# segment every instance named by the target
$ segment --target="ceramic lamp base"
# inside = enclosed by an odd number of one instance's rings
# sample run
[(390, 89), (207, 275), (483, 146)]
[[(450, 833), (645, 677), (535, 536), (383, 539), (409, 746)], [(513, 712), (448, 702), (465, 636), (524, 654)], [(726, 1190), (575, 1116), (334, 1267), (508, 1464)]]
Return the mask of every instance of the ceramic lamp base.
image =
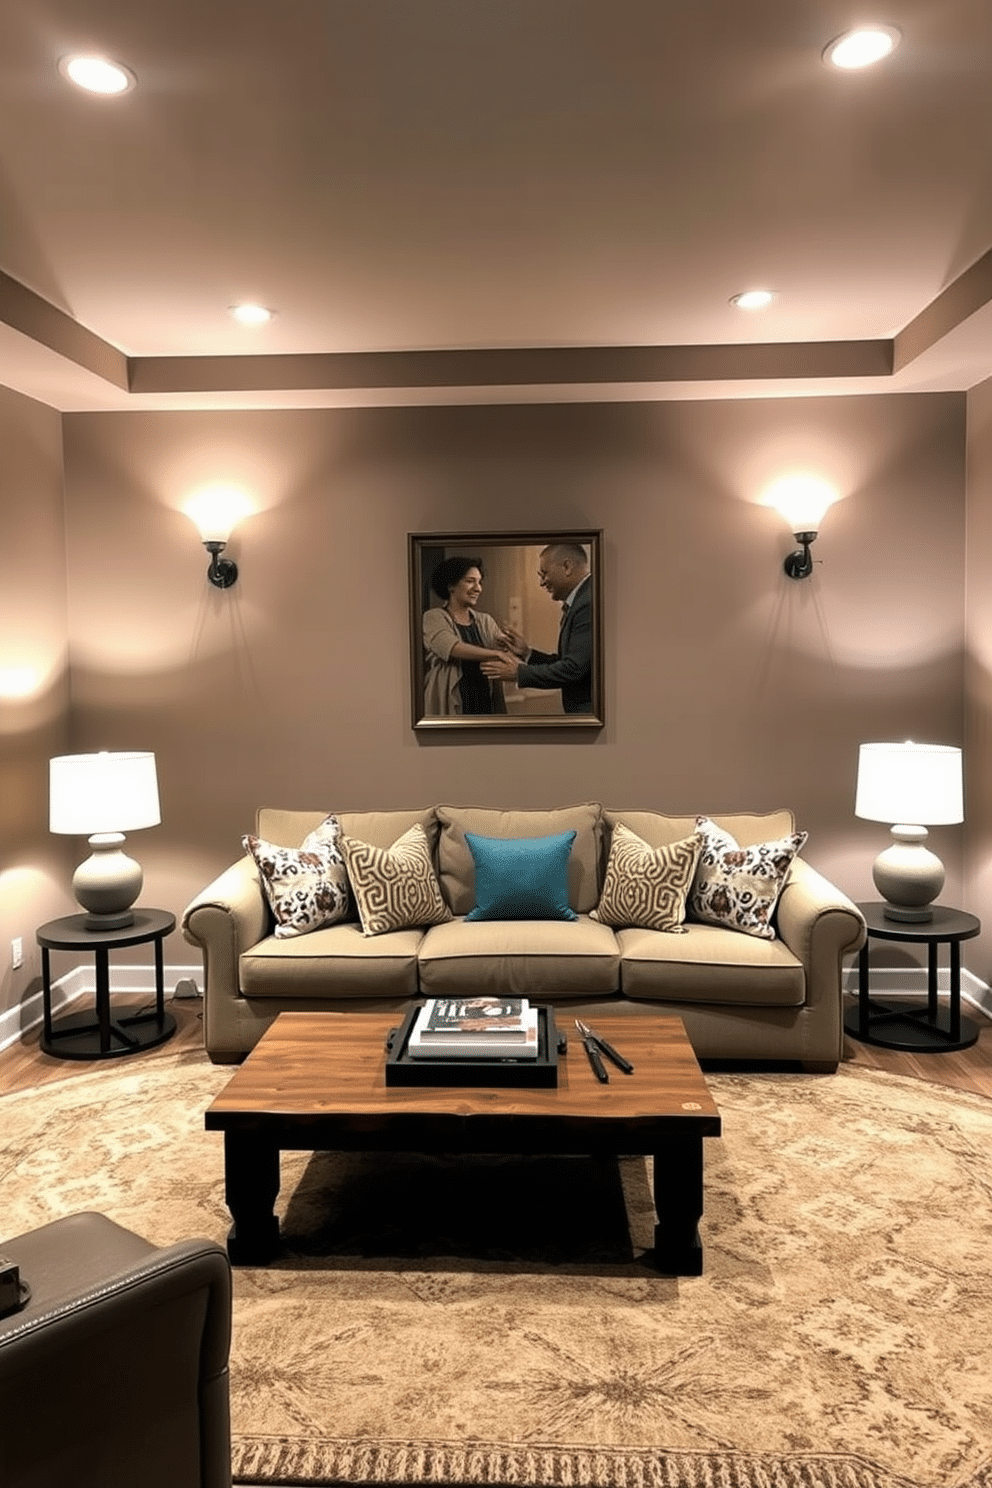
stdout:
[(140, 865), (123, 852), (124, 833), (104, 833), (91, 835), (88, 840), (92, 851), (91, 856), (79, 865), (73, 878), (73, 891), (80, 906), (87, 912), (86, 928), (107, 930), (127, 927), (133, 923), (134, 917), (131, 907), (141, 891), (143, 875)]
[(899, 824), (891, 828), (893, 843), (879, 855), (873, 866), (873, 881), (885, 903), (884, 917), (895, 921), (917, 923), (929, 921), (933, 917), (932, 904), (944, 885), (945, 871), (940, 859), (926, 847), (927, 829), (922, 826)]

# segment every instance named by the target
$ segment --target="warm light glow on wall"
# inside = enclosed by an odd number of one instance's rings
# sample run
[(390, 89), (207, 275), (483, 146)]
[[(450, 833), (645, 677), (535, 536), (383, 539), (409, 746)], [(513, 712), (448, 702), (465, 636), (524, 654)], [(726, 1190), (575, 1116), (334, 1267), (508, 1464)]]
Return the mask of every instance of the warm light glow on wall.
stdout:
[(66, 689), (67, 663), (64, 638), (39, 635), (19, 644), (14, 638), (6, 651), (0, 646), (0, 734), (20, 733), (30, 728), (37, 728), (59, 716), (68, 705)]
[(44, 689), (46, 679), (39, 667), (23, 664), (8, 664), (0, 663), (0, 700), (16, 701), (34, 697)]

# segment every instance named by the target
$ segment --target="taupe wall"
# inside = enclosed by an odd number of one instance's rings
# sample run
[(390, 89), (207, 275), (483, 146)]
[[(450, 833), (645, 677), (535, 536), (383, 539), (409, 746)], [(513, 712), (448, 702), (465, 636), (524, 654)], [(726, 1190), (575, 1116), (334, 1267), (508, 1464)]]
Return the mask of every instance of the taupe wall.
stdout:
[[(852, 817), (858, 743), (907, 737), (961, 743), (964, 685), (965, 398), (961, 394), (708, 403), (220, 413), (85, 414), (64, 419), (74, 748), (152, 748), (158, 755), (164, 824), (132, 839), (147, 874), (143, 900), (180, 910), (188, 897), (235, 857), (258, 804), (338, 808), (451, 800), (526, 806), (586, 799), (691, 812), (790, 805), (811, 836), (806, 856), (855, 897), (874, 897), (869, 868), (888, 831)], [(407, 532), (603, 528), (607, 726), (599, 732), (413, 735), (408, 712)], [(777, 515), (754, 504), (771, 479), (801, 465), (834, 479), (845, 498), (824, 519), (811, 582), (788, 581), (780, 565), (792, 542)], [(208, 588), (205, 555), (179, 505), (198, 484), (221, 478), (244, 484), (261, 507), (231, 541), (242, 579), (228, 592)], [(962, 902), (963, 832), (951, 827), (931, 834), (949, 869), (946, 900)], [(192, 955), (179, 943), (166, 949), (173, 961)]]
[(992, 783), (989, 766), (992, 755), (992, 379), (973, 390), (968, 396), (967, 537), (967, 564), (966, 769), (967, 908), (984, 920), (980, 940), (969, 945), (968, 967), (986, 983), (992, 985)]
[[(69, 706), (61, 421), (57, 412), (0, 387), (0, 745), (0, 1016), (19, 1007), (40, 976), (40, 958), (33, 933), (41, 923), (74, 907), (67, 883), (71, 872), (71, 843), (48, 834), (48, 758), (68, 748)], [(24, 962), (19, 970), (12, 967), (11, 943), (15, 936), (23, 940)], [(0, 1036), (15, 1029), (0, 1023)]]

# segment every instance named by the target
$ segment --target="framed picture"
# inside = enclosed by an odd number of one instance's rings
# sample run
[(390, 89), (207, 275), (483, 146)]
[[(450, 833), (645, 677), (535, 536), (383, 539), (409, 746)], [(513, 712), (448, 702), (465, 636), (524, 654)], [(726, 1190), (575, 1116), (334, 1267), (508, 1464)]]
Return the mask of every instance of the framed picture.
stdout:
[(602, 568), (602, 532), (584, 530), (559, 532), (410, 534), (409, 543), (412, 720), (414, 729), (557, 727), (599, 727), (603, 725)]

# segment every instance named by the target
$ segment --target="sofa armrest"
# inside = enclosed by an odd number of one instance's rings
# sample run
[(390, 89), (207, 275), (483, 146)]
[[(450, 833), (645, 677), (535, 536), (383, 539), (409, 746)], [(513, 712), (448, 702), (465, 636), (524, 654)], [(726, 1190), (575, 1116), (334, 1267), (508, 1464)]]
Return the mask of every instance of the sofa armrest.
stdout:
[(245, 855), (199, 893), (183, 911), (181, 929), (186, 940), (202, 950), (204, 966), (204, 993), (214, 998), (225, 995), (235, 999), (239, 994), (239, 958), (242, 953), (263, 939), (270, 931), (271, 915), (261, 887), (256, 865), (250, 855)]
[(795, 858), (789, 876), (778, 903), (776, 914), (779, 936), (802, 963), (806, 974), (806, 1005), (814, 1005), (829, 996), (839, 1001), (844, 957), (859, 951), (866, 939), (865, 922), (857, 906), (828, 880), (802, 859)]

